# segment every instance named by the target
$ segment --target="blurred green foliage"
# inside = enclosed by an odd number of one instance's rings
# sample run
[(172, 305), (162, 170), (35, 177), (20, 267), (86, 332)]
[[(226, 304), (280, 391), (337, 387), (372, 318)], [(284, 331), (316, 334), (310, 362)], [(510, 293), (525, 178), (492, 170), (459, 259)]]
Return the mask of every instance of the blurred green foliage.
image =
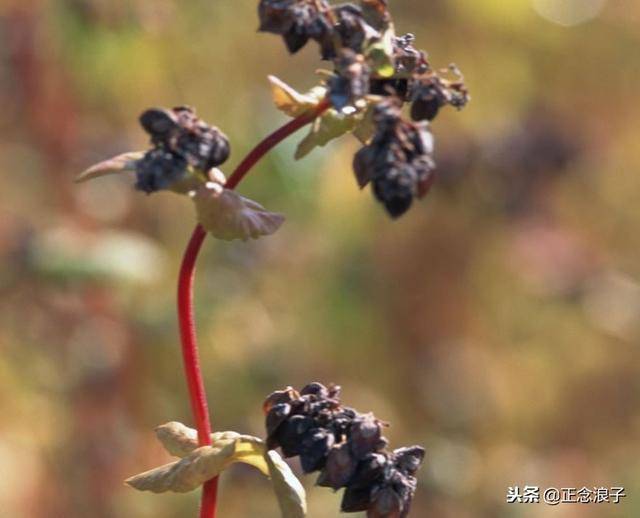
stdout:
[[(215, 427), (264, 435), (260, 403), (273, 389), (317, 380), (342, 384), (345, 403), (393, 423), (388, 433), (393, 445), (423, 444), (428, 453), (413, 511), (415, 517), (555, 517), (550, 506), (505, 505), (506, 487), (526, 484), (563, 487), (624, 485), (629, 496), (619, 505), (560, 506), (565, 517), (628, 517), (640, 515), (640, 414), (640, 213), (638, 59), (640, 4), (596, 1), (564, 2), (579, 11), (554, 12), (552, 1), (396, 0), (391, 3), (400, 31), (412, 32), (437, 66), (454, 60), (464, 72), (474, 100), (463, 113), (444, 112), (434, 124), (440, 178), (428, 199), (398, 222), (390, 222), (368, 192), (359, 192), (350, 169), (356, 139), (345, 138), (297, 163), (292, 157), (299, 135), (270, 154), (240, 190), (289, 218), (278, 234), (251, 244), (207, 241), (199, 266), (196, 301), (203, 363)], [(312, 86), (318, 62), (312, 47), (290, 59), (278, 38), (257, 33), (256, 2), (148, 0), (5, 1), (0, 3), (0, 164), (5, 178), (0, 193), (0, 466), (0, 515), (16, 517), (193, 517), (198, 495), (156, 496), (135, 493), (121, 484), (126, 477), (169, 459), (152, 438), (153, 427), (168, 420), (191, 422), (179, 357), (174, 295), (178, 263), (194, 222), (190, 202), (166, 194), (145, 197), (131, 189), (131, 178), (112, 177), (76, 187), (72, 177), (91, 163), (147, 144), (135, 119), (148, 106), (194, 105), (204, 119), (227, 131), (233, 146), (230, 168), (268, 131), (286, 120), (271, 104), (266, 76), (273, 73), (302, 91)], [(226, 517), (278, 517), (268, 481), (239, 465), (222, 478), (220, 514)], [(340, 497), (313, 486), (307, 477), (311, 518), (336, 517)]]

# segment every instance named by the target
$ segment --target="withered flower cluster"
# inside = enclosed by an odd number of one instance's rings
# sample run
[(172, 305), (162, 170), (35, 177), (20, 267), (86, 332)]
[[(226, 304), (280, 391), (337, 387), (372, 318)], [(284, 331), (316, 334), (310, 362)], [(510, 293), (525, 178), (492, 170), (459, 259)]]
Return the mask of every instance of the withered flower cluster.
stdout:
[(261, 0), (259, 5), (260, 31), (282, 35), (288, 50), (292, 53), (296, 53), (306, 45), (309, 40), (316, 41), (320, 47), (322, 59), (328, 60), (336, 57), (338, 48), (348, 48), (361, 52), (367, 38), (367, 31), (371, 28), (363, 21), (361, 9), (354, 5), (350, 4), (331, 6), (327, 0)]
[(424, 458), (424, 449), (417, 446), (387, 451), (388, 442), (382, 435), (383, 423), (370, 414), (361, 414), (351, 408), (343, 406), (340, 401), (340, 387), (334, 386), (326, 387), (319, 383), (311, 383), (298, 392), (291, 388), (272, 393), (263, 404), (266, 415), (267, 445), (270, 449), (280, 447), (285, 457), (299, 456), (304, 473), (319, 471), (318, 485), (336, 490), (345, 488), (341, 508), (343, 512), (357, 512), (366, 511), (369, 518), (396, 517), (407, 517), (417, 482), (415, 476)]
[(209, 125), (197, 117), (192, 108), (182, 106), (171, 110), (157, 109), (149, 109), (140, 116), (140, 122), (145, 131), (150, 135), (152, 147), (136, 165), (137, 182), (135, 188), (149, 193), (168, 188), (185, 177), (188, 166), (204, 173), (224, 163), (229, 158), (230, 146), (227, 137), (217, 128)]
[[(260, 30), (281, 35), (291, 53), (298, 52), (311, 39), (319, 44), (322, 59), (333, 61), (333, 75), (327, 80), (328, 96), (336, 110), (341, 111), (350, 106), (360, 111), (385, 97), (393, 97), (395, 106), (411, 103), (410, 114), (413, 121), (432, 121), (443, 106), (450, 105), (460, 109), (468, 102), (469, 96), (461, 75), (455, 66), (448, 69), (454, 79), (447, 79), (428, 62), (426, 52), (414, 48), (414, 35), (396, 36), (387, 0), (360, 0), (358, 4), (352, 3), (332, 5), (326, 0), (261, 0), (259, 6)], [(417, 146), (409, 153), (395, 153), (406, 143), (393, 140), (389, 127), (376, 128), (375, 140), (385, 140), (394, 151), (386, 154), (388, 159), (394, 156), (399, 160), (376, 160), (375, 170), (371, 168), (365, 175), (372, 179), (374, 195), (384, 204), (391, 216), (398, 217), (408, 210), (414, 198), (421, 198), (426, 192), (425, 185), (430, 184), (434, 165), (430, 147), (422, 150)], [(419, 132), (429, 132), (427, 125), (414, 129)], [(401, 121), (396, 126), (408, 128), (407, 123)], [(402, 119), (402, 113), (394, 108), (398, 119)], [(384, 118), (376, 115), (374, 123)], [(397, 131), (399, 136), (407, 131)]]
[(359, 183), (363, 187), (371, 181), (376, 198), (382, 202), (392, 217), (398, 217), (407, 211), (413, 202), (414, 197), (423, 197), (429, 190), (434, 179), (433, 139), (426, 122), (414, 123), (402, 119), (401, 107), (396, 98), (391, 98), (376, 105), (373, 114), (376, 132), (371, 142), (355, 154), (353, 166)]

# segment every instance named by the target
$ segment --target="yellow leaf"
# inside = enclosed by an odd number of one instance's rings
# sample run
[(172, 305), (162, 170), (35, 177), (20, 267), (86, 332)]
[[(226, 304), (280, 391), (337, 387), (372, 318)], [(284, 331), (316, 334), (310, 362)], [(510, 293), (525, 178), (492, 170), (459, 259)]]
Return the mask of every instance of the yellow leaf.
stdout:
[(297, 117), (307, 112), (318, 105), (318, 104), (326, 95), (326, 88), (322, 87), (316, 87), (306, 94), (302, 94), (278, 78), (270, 75), (268, 78), (271, 85), (272, 97), (277, 108), (292, 117)]
[[(230, 465), (237, 462), (249, 464), (259, 469), (265, 474), (270, 473), (264, 457), (265, 447), (261, 440), (253, 437), (240, 435), (234, 432), (224, 432), (212, 435), (213, 445), (197, 448), (180, 460), (148, 471), (127, 479), (125, 483), (138, 490), (159, 493), (171, 491), (183, 493), (196, 489), (207, 481), (217, 476)], [(180, 427), (174, 428), (179, 436), (188, 438), (188, 434)]]
[(367, 57), (374, 73), (377, 77), (386, 78), (390, 78), (395, 74), (394, 53), (394, 48), (393, 43), (395, 36), (395, 31), (391, 23), (389, 27), (385, 32), (380, 40), (369, 47), (366, 52)]
[(265, 452), (265, 445), (261, 440), (253, 438), (249, 439), (247, 436), (243, 436), (243, 438), (235, 442), (234, 462), (240, 462), (251, 465), (261, 471), (264, 475), (269, 476), (270, 471), (264, 456)]

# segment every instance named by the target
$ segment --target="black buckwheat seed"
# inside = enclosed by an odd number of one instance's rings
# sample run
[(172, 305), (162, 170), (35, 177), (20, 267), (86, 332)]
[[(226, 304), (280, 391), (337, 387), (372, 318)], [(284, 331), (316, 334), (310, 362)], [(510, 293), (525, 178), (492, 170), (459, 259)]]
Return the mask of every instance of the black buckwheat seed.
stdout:
[[(274, 33), (282, 36), (289, 51), (294, 54), (312, 40), (319, 44), (322, 59), (333, 61), (334, 72), (326, 81), (328, 99), (336, 110), (343, 113), (355, 113), (367, 106), (375, 105), (375, 136), (354, 158), (353, 167), (358, 183), (362, 187), (371, 181), (374, 194), (394, 219), (401, 216), (412, 206), (415, 199), (425, 196), (434, 181), (434, 163), (431, 149), (420, 149), (415, 139), (432, 141), (429, 126), (412, 124), (404, 119), (400, 108), (409, 102), (411, 120), (420, 123), (434, 120), (445, 104), (461, 109), (470, 99), (458, 69), (452, 66), (449, 70), (456, 78), (452, 80), (446, 79), (430, 66), (425, 52), (416, 48), (414, 34), (395, 36), (387, 0), (360, 0), (358, 4), (350, 3), (332, 5), (326, 0), (260, 0), (259, 5), (260, 31)], [(372, 55), (379, 56), (384, 47), (384, 68)]]
[(148, 193), (170, 188), (173, 184), (184, 178), (189, 166), (204, 173), (228, 160), (230, 152), (229, 140), (221, 131), (199, 119), (190, 107), (178, 107), (171, 110), (154, 108), (146, 111), (140, 116), (140, 123), (145, 131), (150, 135), (153, 146), (137, 164), (136, 168), (137, 176), (136, 188)]
[(383, 424), (372, 414), (363, 414), (342, 405), (339, 399), (340, 389), (335, 386), (326, 387), (316, 382), (305, 386), (299, 393), (291, 388), (271, 394), (265, 401), (264, 410), (266, 414), (267, 446), (271, 449), (280, 447), (285, 457), (299, 456), (304, 473), (320, 472), (317, 482), (319, 486), (345, 490), (341, 507), (343, 512), (353, 512), (366, 511), (368, 517), (407, 517), (416, 487), (415, 475), (424, 459), (424, 449), (418, 446), (387, 451), (388, 441), (382, 436)]

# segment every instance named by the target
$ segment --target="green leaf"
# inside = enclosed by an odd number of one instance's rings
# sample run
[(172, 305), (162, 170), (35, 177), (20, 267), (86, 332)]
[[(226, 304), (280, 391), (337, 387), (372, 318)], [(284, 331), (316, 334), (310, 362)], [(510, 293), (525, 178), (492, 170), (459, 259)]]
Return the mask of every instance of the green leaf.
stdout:
[(233, 191), (224, 188), (217, 182), (207, 182), (194, 191), (192, 197), (196, 206), (198, 220), (207, 231), (218, 239), (227, 240), (241, 239), (246, 241), (250, 238), (256, 239), (262, 236), (269, 235), (277, 231), (284, 221), (284, 215), (270, 212), (258, 203), (239, 195)]
[(395, 30), (391, 23), (381, 39), (371, 44), (365, 52), (368, 62), (374, 74), (381, 78), (391, 78), (395, 73), (395, 67), (393, 43), (395, 36)]
[(276, 494), (283, 518), (305, 518), (307, 511), (306, 494), (303, 486), (295, 476), (286, 462), (280, 456), (277, 452), (272, 450), (265, 453), (265, 457), (269, 470), (275, 494)]
[(308, 134), (299, 144), (294, 157), (298, 160), (303, 158), (317, 147), (322, 147), (326, 145), (331, 141), (348, 133), (353, 133), (355, 137), (364, 144), (368, 143), (373, 136), (375, 130), (375, 126), (373, 122), (373, 109), (375, 105), (372, 98), (364, 98), (367, 104), (366, 108), (348, 113), (341, 113), (334, 109), (330, 109), (314, 121)]
[(322, 147), (329, 143), (330, 141), (350, 132), (355, 128), (357, 121), (353, 114), (348, 114), (340, 113), (334, 109), (326, 110), (324, 115), (318, 118), (313, 122), (309, 134), (301, 141), (296, 150), (295, 157), (298, 160), (304, 157), (317, 147)]
[(275, 76), (270, 75), (268, 78), (271, 84), (272, 98), (277, 108), (292, 117), (297, 117), (315, 107), (326, 96), (326, 88), (320, 86), (316, 87), (306, 94), (302, 94)]
[(103, 176), (129, 171), (135, 171), (136, 167), (136, 162), (142, 158), (145, 153), (141, 151), (139, 152), (128, 152), (117, 156), (99, 163), (91, 167), (84, 171), (75, 178), (75, 182), (79, 183)]

